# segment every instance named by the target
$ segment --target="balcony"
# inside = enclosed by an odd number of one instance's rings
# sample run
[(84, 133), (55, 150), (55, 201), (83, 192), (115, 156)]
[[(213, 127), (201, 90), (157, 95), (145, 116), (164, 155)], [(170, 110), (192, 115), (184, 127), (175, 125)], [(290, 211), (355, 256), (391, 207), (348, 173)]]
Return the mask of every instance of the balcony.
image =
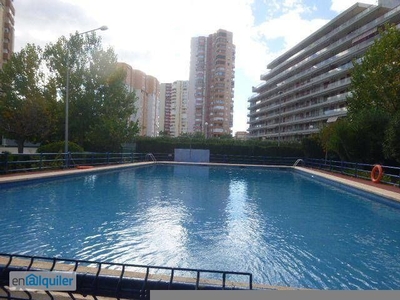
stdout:
[[(306, 74), (312, 68), (321, 70), (324, 67), (335, 64), (339, 64), (341, 60), (343, 62), (350, 60), (357, 54), (358, 54), (368, 47), (374, 43), (374, 39), (370, 39), (353, 47), (351, 47), (329, 58), (330, 53), (335, 51), (333, 49), (323, 57), (318, 57), (319, 63), (315, 65), (315, 59), (311, 59), (305, 60), (298, 64), (286, 70), (271, 78), (266, 84), (269, 83), (271, 86), (274, 83), (280, 82), (283, 80), (287, 81), (289, 77), (291, 82), (292, 81), (302, 77), (300, 74)], [(337, 48), (344, 46), (340, 43), (337, 42), (333, 44)], [(296, 70), (307, 67), (308, 66), (307, 70), (297, 73)], [(290, 75), (291, 73), (295, 73), (291, 76)], [(292, 79), (293, 75), (295, 77)], [(353, 37), (353, 35), (350, 36)]]
[[(314, 48), (319, 47), (329, 44), (333, 37), (343, 31), (352, 26), (362, 18), (376, 10), (380, 8), (375, 6), (369, 8), (358, 14), (353, 18), (342, 24), (331, 31), (327, 34), (322, 37), (311, 43), (306, 47), (302, 49), (292, 56), (292, 59), (288, 58), (281, 63), (274, 66), (273, 64), (273, 71), (263, 74), (261, 77), (262, 80), (266, 80), (266, 76), (271, 73), (277, 73), (286, 68), (294, 63), (307, 60), (306, 56), (314, 53), (319, 52)], [(360, 29), (352, 33), (355, 34), (359, 34)], [(325, 27), (331, 25), (329, 22)], [(361, 30), (365, 30), (364, 25)]]

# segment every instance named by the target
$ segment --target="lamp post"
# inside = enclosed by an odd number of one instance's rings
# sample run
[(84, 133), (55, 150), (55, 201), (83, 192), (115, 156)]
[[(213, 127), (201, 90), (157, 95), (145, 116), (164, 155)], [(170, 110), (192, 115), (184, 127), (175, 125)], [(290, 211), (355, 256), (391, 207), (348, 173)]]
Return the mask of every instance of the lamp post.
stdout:
[[(69, 40), (67, 43), (67, 62), (66, 83), (65, 104), (65, 145), (64, 149), (65, 155), (65, 167), (68, 168), (69, 166), (68, 148), (69, 134), (69, 92), (70, 72), (69, 59), (70, 53), (70, 49)], [(78, 33), (78, 36), (82, 35), (99, 30), (103, 31), (108, 29), (108, 27), (106, 26), (101, 26), (101, 27), (80, 33)]]
[(209, 138), (208, 137), (208, 122), (206, 122), (204, 123), (205, 127), (205, 139)]
[(282, 91), (280, 91), (278, 92), (279, 98), (279, 118), (278, 135), (278, 147), (280, 147), (281, 131), (281, 97)]

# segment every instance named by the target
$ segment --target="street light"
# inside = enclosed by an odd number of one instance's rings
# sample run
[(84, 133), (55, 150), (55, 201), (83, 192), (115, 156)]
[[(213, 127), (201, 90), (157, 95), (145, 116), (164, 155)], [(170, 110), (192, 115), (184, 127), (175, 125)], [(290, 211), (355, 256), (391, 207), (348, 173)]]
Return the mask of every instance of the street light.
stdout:
[(279, 98), (279, 118), (278, 135), (278, 147), (280, 146), (281, 132), (281, 97), (282, 91), (280, 91), (278, 92)]
[[(68, 146), (69, 136), (68, 138), (69, 130), (69, 89), (70, 73), (69, 58), (70, 54), (70, 50), (69, 41), (67, 43), (67, 64), (66, 85), (65, 106), (65, 146), (64, 150), (65, 154), (65, 158), (66, 168), (68, 168), (69, 164), (68, 150)], [(78, 33), (78, 36), (92, 32), (99, 30), (103, 31), (108, 29), (108, 27), (106, 26), (101, 26), (101, 27), (80, 33)]]
[(207, 140), (208, 136), (208, 122), (205, 122), (204, 126), (205, 124), (205, 137)]

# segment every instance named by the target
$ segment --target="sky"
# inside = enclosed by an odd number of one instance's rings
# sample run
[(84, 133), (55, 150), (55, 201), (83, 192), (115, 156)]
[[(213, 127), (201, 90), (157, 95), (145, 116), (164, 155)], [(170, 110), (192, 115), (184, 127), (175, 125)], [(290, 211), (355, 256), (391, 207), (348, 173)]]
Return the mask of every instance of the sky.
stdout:
[(251, 87), (261, 84), (260, 75), (266, 72), (268, 63), (291, 48), (357, 2), (377, 5), (378, 0), (199, 0), (14, 0), (15, 14), (15, 46), (14, 51), (18, 51), (28, 43), (44, 46), (49, 43), (54, 43), (62, 36), (68, 36), (72, 33), (87, 31), (105, 25), (109, 30), (96, 32), (101, 36), (105, 48), (112, 47), (117, 55), (118, 60), (157, 78), (161, 83), (172, 82), (178, 80), (188, 80), (190, 64), (190, 37), (205, 36), (214, 33), (220, 28), (233, 32), (233, 42), (236, 46), (234, 108), (233, 133), (247, 130), (248, 99), (253, 95)]

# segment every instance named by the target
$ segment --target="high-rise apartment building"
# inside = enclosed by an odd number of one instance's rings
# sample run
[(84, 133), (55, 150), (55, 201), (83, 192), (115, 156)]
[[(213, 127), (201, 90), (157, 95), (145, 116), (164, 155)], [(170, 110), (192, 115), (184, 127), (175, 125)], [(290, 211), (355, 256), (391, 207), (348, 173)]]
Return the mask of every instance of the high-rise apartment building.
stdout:
[(160, 126), (160, 131), (164, 133), (166, 135), (170, 135), (171, 115), (171, 101), (172, 87), (172, 83), (161, 83), (160, 86), (160, 116), (159, 120)]
[(0, 57), (0, 68), (2, 67), (3, 63), (10, 59), (14, 49), (14, 21), (15, 11), (12, 0), (0, 0), (0, 43), (2, 51)]
[[(160, 107), (161, 115), (164, 115), (164, 123), (162, 131), (167, 135), (175, 137), (188, 133), (188, 89), (189, 81), (176, 81), (172, 83), (161, 83), (160, 103), (161, 103)], [(164, 110), (164, 114), (162, 113)]]
[(130, 92), (134, 91), (137, 99), (135, 103), (136, 113), (131, 118), (134, 122), (138, 121), (140, 130), (138, 135), (145, 136), (158, 136), (159, 130), (159, 110), (160, 86), (159, 82), (155, 77), (148, 75), (141, 71), (134, 69), (129, 65), (125, 63), (119, 63), (126, 71), (126, 83)]
[(228, 31), (220, 29), (215, 33), (208, 36), (193, 37), (191, 41), (191, 55), (190, 64), (188, 122), (189, 132), (200, 132), (209, 137), (217, 137), (226, 134), (232, 134), (233, 118), (234, 78), (235, 62), (235, 46), (233, 43), (233, 34)]
[(177, 137), (183, 134), (188, 133), (188, 81), (176, 81), (172, 83), (171, 94), (171, 104), (170, 123), (170, 127), (169, 131), (171, 136)]
[(312, 133), (316, 133), (329, 123), (347, 115), (347, 98), (351, 81), (351, 71), (353, 67), (353, 60), (360, 59), (379, 36), (379, 29), (383, 28), (386, 23), (400, 24), (400, 0), (380, 0), (377, 6), (359, 3), (352, 6), (321, 28), (288, 51), (274, 60), (266, 67), (270, 70), (261, 76), (262, 84), (253, 88), (254, 95), (249, 99), (248, 128), (250, 138), (278, 140), (297, 140)]

